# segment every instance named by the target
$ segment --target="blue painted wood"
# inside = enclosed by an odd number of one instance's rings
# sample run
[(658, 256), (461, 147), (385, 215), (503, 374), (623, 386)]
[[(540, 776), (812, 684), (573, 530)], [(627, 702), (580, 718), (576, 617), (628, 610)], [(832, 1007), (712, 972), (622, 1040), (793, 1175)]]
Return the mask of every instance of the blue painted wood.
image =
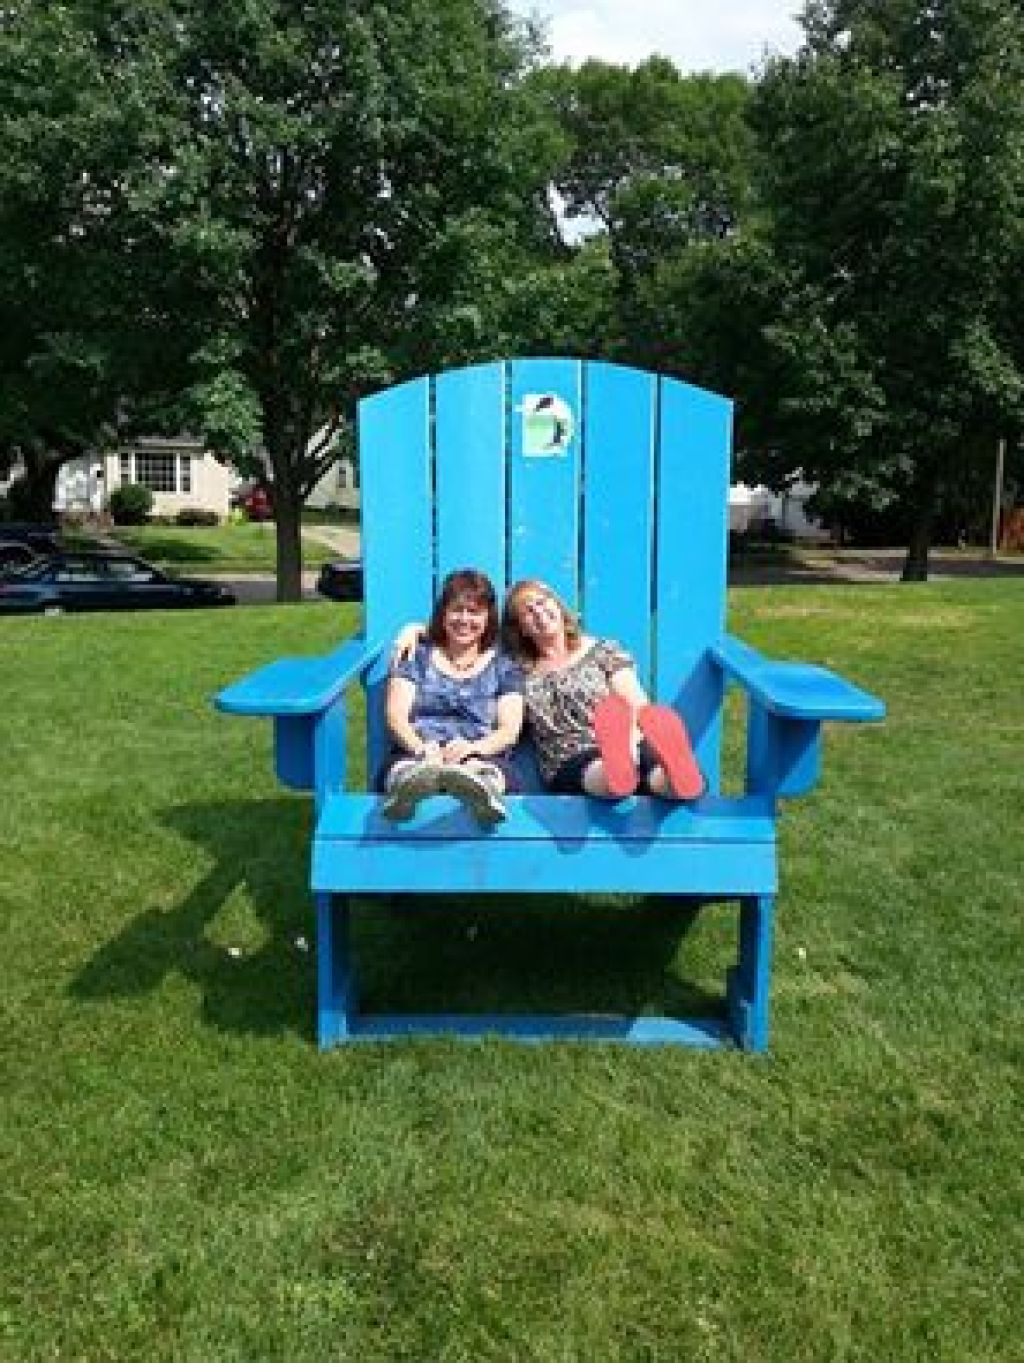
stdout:
[(275, 716), (273, 727), (276, 776), (283, 785), (296, 790), (313, 790), (315, 783), (315, 765), (313, 745), (313, 738), (317, 721), (315, 715)]
[(774, 896), (763, 895), (742, 899), (737, 964), (728, 976), (727, 997), (732, 1032), (743, 1049), (760, 1052), (767, 1048), (769, 1031), (769, 1000), (774, 909)]
[(359, 448), (361, 483), (361, 544), (364, 569), (364, 616), (366, 637), (381, 641), (385, 649), (367, 675), (367, 772), (372, 772), (380, 763), (387, 745), (384, 710), (384, 692), (390, 643), (399, 626), (407, 621), (428, 619), (434, 596), (434, 475), (431, 430), (431, 384), (425, 377), (366, 398), (359, 406)]
[(748, 705), (746, 789), (751, 793), (775, 795), (780, 798), (806, 794), (815, 786), (820, 774), (821, 726), (819, 721), (797, 720), (785, 718), (771, 712), (751, 697)]
[[(670, 813), (662, 818), (651, 800), (637, 801), (636, 824), (624, 816), (617, 836), (609, 824), (593, 826), (579, 817), (587, 802), (573, 798), (529, 797), (509, 800), (509, 820), (490, 831), (481, 831), (449, 796), (437, 796), (423, 802), (415, 829), (397, 828), (380, 817), (378, 802), (359, 796), (343, 796), (328, 800), (314, 836), (312, 882), (316, 891), (342, 887), (356, 893), (393, 893), (414, 886), (423, 892), (512, 893), (591, 892), (686, 893), (723, 897), (774, 892), (777, 886), (776, 849), (769, 819), (696, 816), (690, 826)], [(745, 839), (736, 828), (746, 821), (753, 835)]]
[(724, 629), (732, 404), (719, 396), (673, 380), (661, 380), (657, 482), (656, 688), (659, 699), (679, 706), (686, 722), (697, 759), (712, 789), (718, 789), (723, 680), (708, 651), (719, 640)]
[(346, 708), (343, 702), (336, 702), (317, 718), (313, 736), (315, 806), (317, 813), (322, 810), (329, 796), (337, 795), (344, 789), (346, 782), (347, 754), (347, 721)]
[(323, 657), (295, 658), (282, 659), (261, 668), (220, 691), (213, 700), (217, 708), (228, 713), (262, 716), (315, 715), (328, 706), (343, 692), (344, 688), (371, 667), (381, 648), (360, 636), (347, 641), (339, 649)]
[(775, 843), (776, 829), (773, 800), (765, 796), (706, 797), (687, 805), (641, 796), (615, 803), (564, 796), (538, 795), (511, 797), (507, 800), (508, 818), (484, 831), (452, 797), (436, 796), (424, 801), (413, 818), (398, 825), (382, 816), (378, 797), (353, 792), (327, 802), (317, 822), (316, 836), (326, 839), (376, 839), (389, 843), (427, 840), (485, 842), (488, 846), (504, 842), (630, 842), (645, 845), (679, 839), (731, 843)]
[(855, 722), (870, 722), (884, 719), (885, 706), (882, 701), (825, 668), (807, 664), (770, 660), (734, 637), (728, 635), (714, 647), (713, 654), (730, 678), (745, 687), (765, 710), (790, 718)]
[(354, 893), (400, 893), (412, 890), (423, 893), (674, 893), (685, 887), (687, 892), (709, 898), (772, 892), (777, 888), (775, 849), (761, 844), (669, 843), (643, 857), (623, 844), (578, 844), (572, 847), (538, 843), (484, 842), (483, 838), (461, 842), (435, 840), (380, 842), (314, 841), (311, 882), (316, 891), (342, 886)]
[(434, 596), (433, 471), (431, 440), (430, 385), (427, 379), (418, 379), (363, 400), (359, 410), (359, 448), (361, 483), (361, 542), (364, 571), (364, 617), (367, 638), (389, 642), (400, 623), (428, 617)]
[(654, 476), (657, 382), (652, 375), (624, 367), (591, 362), (585, 369), (584, 416), (584, 557), (583, 614), (589, 634), (618, 639), (634, 656), (643, 685), (652, 686), (653, 539)]
[(437, 377), (435, 398), (437, 579), (439, 586), (448, 573), (468, 566), (488, 574), (500, 599), (505, 589), (506, 491), (504, 365), (492, 364), (448, 372)]
[(345, 897), (328, 894), (316, 894), (318, 999), (317, 1033), (320, 1049), (326, 1049), (350, 1038), (356, 1007), (355, 982), (349, 939), (349, 905)]
[[(579, 606), (580, 434), (582, 411), (581, 365), (578, 361), (538, 359), (512, 362), (508, 367), (510, 414), (509, 462), (508, 581), (537, 577), (553, 587), (574, 610)], [(559, 434), (568, 434), (567, 423), (572, 437), (564, 444), (558, 443)]]
[[(724, 634), (727, 503), (731, 404), (711, 393), (628, 369), (568, 360), (530, 360), (480, 366), (410, 383), (364, 401), (359, 410), (367, 639), (347, 643), (325, 659), (283, 659), (222, 690), (216, 704), (227, 712), (274, 717), (276, 768), (286, 784), (317, 791), (312, 880), (318, 920), (319, 1037), (322, 1045), (438, 1031), (460, 1036), (504, 1035), (521, 1039), (608, 1039), (644, 1044), (714, 1045), (731, 1038), (754, 1050), (767, 1045), (772, 912), (777, 885), (776, 798), (808, 790), (818, 775), (821, 720), (877, 720), (885, 711), (880, 701), (823, 669), (769, 661)], [(614, 805), (566, 797), (511, 798), (507, 822), (485, 831), (447, 797), (428, 799), (407, 826), (382, 820), (376, 796), (345, 792), (345, 690), (357, 676), (367, 689), (370, 773), (383, 752), (383, 687), (392, 632), (402, 621), (429, 615), (439, 574), (473, 564), (500, 583), (528, 575), (549, 581), (573, 606), (585, 605), (588, 630), (617, 637), (634, 653), (658, 698), (680, 704), (704, 769), (716, 790), (722, 694), (727, 679), (749, 692), (748, 795), (734, 801), (711, 794), (689, 808), (643, 798)], [(738, 960), (728, 980), (728, 1023), (658, 1019), (463, 1017), (358, 1018), (348, 932), (348, 896), (355, 892), (499, 893), (512, 908), (523, 895), (554, 890), (651, 893), (741, 902)]]
[(494, 1038), (531, 1043), (558, 1041), (595, 1041), (638, 1045), (679, 1045), (708, 1049), (734, 1044), (728, 1025), (710, 1019), (689, 1021), (657, 1016), (615, 1018), (584, 1015), (476, 1015), (437, 1014), (433, 1015), (372, 1015), (358, 1018), (347, 1039), (363, 1042), (375, 1042), (424, 1036), (442, 1036), (474, 1040)]

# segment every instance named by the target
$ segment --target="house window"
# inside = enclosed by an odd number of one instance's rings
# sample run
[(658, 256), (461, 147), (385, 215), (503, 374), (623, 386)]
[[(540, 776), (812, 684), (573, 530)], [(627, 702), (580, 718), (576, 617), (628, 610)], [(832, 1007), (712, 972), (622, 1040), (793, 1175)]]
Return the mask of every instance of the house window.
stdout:
[(119, 460), (121, 485), (134, 483), (149, 488), (152, 492), (190, 494), (192, 490), (192, 458), (187, 455), (141, 452), (121, 453)]
[(176, 491), (176, 456), (163, 454), (135, 453), (134, 482), (156, 492), (172, 493)]

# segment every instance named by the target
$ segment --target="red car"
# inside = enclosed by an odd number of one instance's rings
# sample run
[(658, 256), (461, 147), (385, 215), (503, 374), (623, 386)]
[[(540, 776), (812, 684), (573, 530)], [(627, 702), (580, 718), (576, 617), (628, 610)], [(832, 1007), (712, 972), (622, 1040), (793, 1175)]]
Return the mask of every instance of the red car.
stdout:
[(242, 505), (247, 516), (250, 521), (265, 521), (273, 519), (273, 512), (269, 497), (264, 489), (258, 486), (251, 489), (243, 498)]

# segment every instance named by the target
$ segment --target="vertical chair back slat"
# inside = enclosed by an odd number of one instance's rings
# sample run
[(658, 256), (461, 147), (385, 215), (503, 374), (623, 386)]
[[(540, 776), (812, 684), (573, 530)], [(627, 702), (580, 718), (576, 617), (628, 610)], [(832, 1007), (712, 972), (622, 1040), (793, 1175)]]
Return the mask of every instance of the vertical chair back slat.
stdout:
[(720, 637), (725, 624), (729, 476), (732, 404), (725, 399), (691, 385), (662, 379), (658, 447), (657, 490), (657, 548), (655, 614), (656, 693), (661, 700), (678, 705), (686, 718), (698, 759), (713, 788), (718, 788), (722, 691), (721, 675), (707, 655), (708, 646)]
[(579, 561), (581, 414), (581, 365), (579, 361), (538, 359), (513, 362), (508, 365), (510, 413), (507, 568), (509, 583), (530, 576), (549, 583), (575, 609), (579, 602)]
[(504, 366), (498, 363), (440, 374), (436, 381), (435, 406), (437, 585), (453, 570), (472, 567), (489, 575), (501, 600), (505, 585), (506, 495)]
[(639, 675), (646, 686), (651, 682), (654, 468), (657, 384), (651, 375), (618, 366), (590, 363), (585, 376), (583, 581), (582, 604), (586, 628), (591, 634), (618, 639), (636, 658)]
[[(360, 405), (361, 535), (364, 570), (364, 619), (368, 638), (387, 640), (404, 621), (429, 619), (433, 596), (434, 544), (430, 395), (428, 378), (410, 382), (364, 400)], [(371, 781), (387, 747), (383, 693), (386, 681), (387, 657), (380, 659), (367, 678), (367, 781)]]

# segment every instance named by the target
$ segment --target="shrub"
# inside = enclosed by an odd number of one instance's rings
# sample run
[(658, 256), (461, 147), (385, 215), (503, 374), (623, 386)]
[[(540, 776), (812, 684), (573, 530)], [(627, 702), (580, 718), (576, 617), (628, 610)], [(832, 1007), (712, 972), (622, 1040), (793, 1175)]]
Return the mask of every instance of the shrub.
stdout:
[(175, 520), (176, 524), (183, 527), (209, 527), (218, 525), (220, 519), (217, 513), (211, 510), (194, 507), (185, 507), (178, 511)]
[(109, 497), (109, 507), (116, 525), (138, 525), (145, 524), (153, 504), (153, 494), (149, 488), (136, 484), (126, 484), (114, 490)]

